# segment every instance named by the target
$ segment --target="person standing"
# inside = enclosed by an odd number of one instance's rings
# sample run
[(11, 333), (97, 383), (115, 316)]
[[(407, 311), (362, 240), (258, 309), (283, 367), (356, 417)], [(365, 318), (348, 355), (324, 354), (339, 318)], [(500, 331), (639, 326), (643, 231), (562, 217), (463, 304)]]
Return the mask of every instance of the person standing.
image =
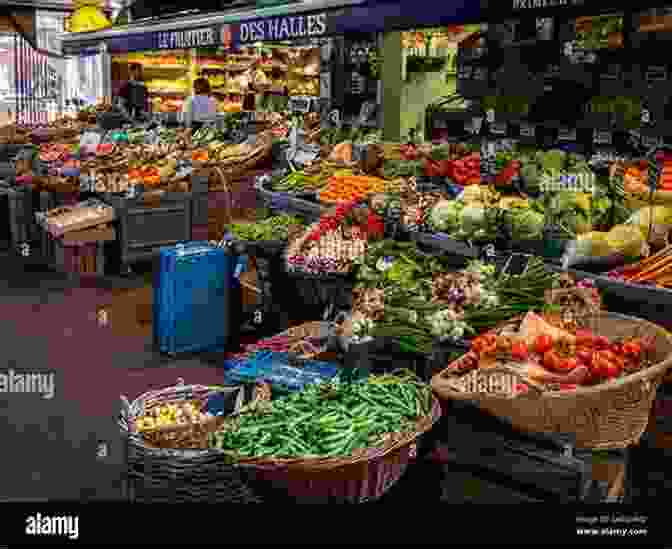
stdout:
[(122, 111), (131, 119), (136, 120), (146, 118), (150, 111), (148, 95), (146, 86), (144, 82), (142, 65), (135, 63), (129, 64), (129, 80), (119, 89), (118, 103)]
[(209, 82), (206, 78), (199, 78), (194, 81), (194, 94), (186, 100), (183, 106), (184, 120), (185, 126), (192, 128), (195, 131), (201, 128), (204, 123), (216, 119), (218, 109), (216, 100), (211, 95), (211, 88)]

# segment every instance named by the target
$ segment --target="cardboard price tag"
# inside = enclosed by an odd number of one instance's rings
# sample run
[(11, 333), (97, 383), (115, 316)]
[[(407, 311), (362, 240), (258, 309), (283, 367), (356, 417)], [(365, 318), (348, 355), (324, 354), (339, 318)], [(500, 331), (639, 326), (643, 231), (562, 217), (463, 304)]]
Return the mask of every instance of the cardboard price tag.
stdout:
[(521, 124), (520, 129), (520, 137), (534, 138), (536, 134), (536, 129), (533, 125), (527, 124)]

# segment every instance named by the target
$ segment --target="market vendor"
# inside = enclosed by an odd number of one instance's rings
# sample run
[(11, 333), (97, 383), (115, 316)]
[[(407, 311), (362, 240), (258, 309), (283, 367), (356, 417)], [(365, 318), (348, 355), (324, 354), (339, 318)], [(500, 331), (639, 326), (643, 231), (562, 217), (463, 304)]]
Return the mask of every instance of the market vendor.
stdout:
[(194, 81), (194, 94), (184, 102), (183, 109), (185, 126), (197, 130), (201, 128), (205, 122), (216, 119), (218, 109), (216, 100), (211, 95), (211, 88), (209, 82), (206, 78), (199, 78)]
[(121, 86), (117, 100), (117, 106), (128, 117), (133, 120), (141, 120), (147, 117), (150, 111), (147, 90), (143, 77), (142, 65), (135, 63), (129, 65), (129, 80), (125, 84)]

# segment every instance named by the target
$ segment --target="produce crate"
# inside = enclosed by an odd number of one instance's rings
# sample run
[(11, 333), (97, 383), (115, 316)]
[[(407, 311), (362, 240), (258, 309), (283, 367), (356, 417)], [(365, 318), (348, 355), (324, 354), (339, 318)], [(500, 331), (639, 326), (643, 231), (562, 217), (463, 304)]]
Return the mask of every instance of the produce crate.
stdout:
[(175, 192), (162, 194), (158, 199), (148, 197), (133, 199), (111, 197), (104, 200), (115, 208), (118, 227), (118, 237), (122, 269), (138, 261), (153, 259), (158, 253), (160, 248), (191, 240), (192, 234), (192, 193)]
[(289, 213), (296, 214), (303, 216), (309, 221), (316, 221), (327, 208), (322, 206), (319, 202), (291, 196), (290, 194), (271, 191), (267, 184), (261, 183), (258, 179), (255, 184), (258, 200), (264, 207)]
[[(448, 496), (459, 501), (492, 502), (514, 502), (519, 499), (541, 501), (577, 502), (586, 499), (590, 482), (590, 470), (585, 461), (575, 456), (571, 438), (558, 434), (550, 435), (523, 433), (516, 430), (508, 423), (484, 413), (470, 404), (452, 402), (445, 404), (442, 418), (426, 436), (435, 448), (433, 454), (435, 460), (445, 464), (448, 472), (459, 472), (472, 481), (472, 490), (463, 494), (459, 483), (454, 492), (450, 486), (445, 487), (453, 493)], [(474, 492), (474, 484), (479, 491)]]
[(226, 376), (227, 383), (238, 384), (242, 383), (265, 382), (269, 383), (274, 391), (282, 394), (301, 390), (310, 384), (326, 382), (338, 375), (340, 368), (335, 364), (321, 361), (307, 360), (293, 360), (289, 354), (266, 351), (259, 351), (244, 359), (232, 360), (225, 362)]
[(431, 358), (418, 353), (404, 350), (401, 343), (398, 339), (390, 337), (380, 337), (357, 343), (349, 344), (344, 357), (344, 364), (346, 369), (351, 369), (354, 374), (362, 373), (362, 375), (387, 373), (400, 369), (407, 369), (415, 372), (418, 377), (425, 381), (429, 381), (432, 376), (432, 363)]
[(446, 234), (438, 233), (428, 233), (417, 231), (410, 231), (409, 236), (411, 239), (430, 250), (437, 250), (447, 254), (472, 259), (478, 258), (481, 252), (479, 247), (475, 246), (471, 246), (467, 243), (453, 239)]

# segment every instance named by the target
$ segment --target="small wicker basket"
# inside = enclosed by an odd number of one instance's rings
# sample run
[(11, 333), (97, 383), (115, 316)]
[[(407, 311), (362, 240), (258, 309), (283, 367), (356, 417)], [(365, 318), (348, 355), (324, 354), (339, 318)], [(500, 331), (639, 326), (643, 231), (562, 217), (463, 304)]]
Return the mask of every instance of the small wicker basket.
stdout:
[[(640, 319), (608, 312), (602, 312), (580, 319), (583, 326), (611, 339), (626, 337), (631, 335), (648, 336), (655, 338), (654, 365), (622, 378), (591, 387), (580, 387), (573, 391), (548, 391), (521, 375), (519, 370), (503, 366), (478, 370), (464, 376), (458, 374), (460, 358), (432, 378), (432, 388), (442, 399), (473, 402), (487, 412), (507, 420), (521, 431), (569, 434), (575, 436), (575, 447), (581, 449), (621, 449), (637, 443), (646, 429), (658, 386), (672, 364), (672, 336), (657, 325)], [(515, 390), (516, 382), (525, 383), (530, 391), (520, 394)]]
[[(122, 410), (119, 420), (120, 430), (127, 440), (127, 454), (126, 491), (130, 500), (140, 502), (201, 502), (252, 503), (259, 502), (259, 498), (246, 482), (244, 474), (219, 451), (207, 448), (207, 434), (187, 428), (182, 432), (177, 431), (166, 435), (177, 445), (191, 446), (198, 443), (201, 448), (171, 448), (156, 446), (147, 442), (135, 428), (135, 421), (151, 408), (160, 404), (207, 399), (210, 395), (224, 391), (239, 391), (234, 411), (240, 410), (242, 403), (242, 391), (236, 387), (227, 388), (185, 384), (179, 379), (177, 385), (160, 390), (145, 393), (131, 403), (122, 396)], [(261, 393), (254, 398), (262, 398)]]

